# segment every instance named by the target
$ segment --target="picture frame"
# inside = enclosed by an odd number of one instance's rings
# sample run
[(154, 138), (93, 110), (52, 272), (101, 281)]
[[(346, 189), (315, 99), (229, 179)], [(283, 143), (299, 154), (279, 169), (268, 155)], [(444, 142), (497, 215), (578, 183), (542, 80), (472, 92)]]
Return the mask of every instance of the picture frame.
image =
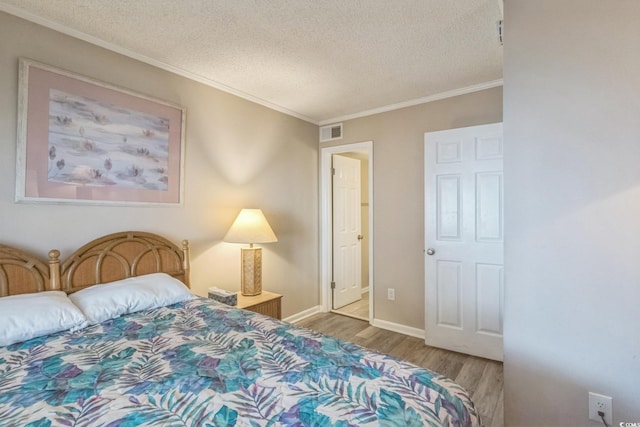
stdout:
[(52, 203), (102, 205), (178, 206), (183, 204), (184, 170), (185, 109), (175, 104), (24, 58), (19, 59), (19, 85), (16, 178), (16, 203)]

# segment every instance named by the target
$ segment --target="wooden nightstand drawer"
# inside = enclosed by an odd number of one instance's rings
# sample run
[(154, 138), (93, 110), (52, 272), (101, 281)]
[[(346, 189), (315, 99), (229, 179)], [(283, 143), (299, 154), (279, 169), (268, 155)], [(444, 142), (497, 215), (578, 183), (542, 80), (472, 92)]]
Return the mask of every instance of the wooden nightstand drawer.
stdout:
[(281, 301), (282, 295), (266, 291), (262, 291), (261, 294), (254, 296), (244, 296), (238, 291), (238, 300), (237, 307), (279, 319), (281, 319)]

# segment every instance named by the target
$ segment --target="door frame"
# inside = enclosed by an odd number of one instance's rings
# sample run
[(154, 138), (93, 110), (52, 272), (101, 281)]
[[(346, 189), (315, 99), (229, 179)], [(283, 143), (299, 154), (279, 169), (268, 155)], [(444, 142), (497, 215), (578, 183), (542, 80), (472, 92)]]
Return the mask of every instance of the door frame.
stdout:
[(373, 230), (373, 169), (374, 165), (373, 158), (373, 141), (367, 141), (358, 143), (321, 147), (320, 154), (320, 256), (320, 305), (323, 312), (331, 311), (331, 300), (332, 296), (331, 283), (333, 266), (332, 257), (332, 178), (331, 171), (333, 154), (341, 154), (351, 152), (362, 152), (367, 154), (369, 165), (368, 174), (369, 224), (368, 228), (369, 294), (369, 323), (373, 323), (374, 311), (373, 246), (374, 239)]
[[(368, 288), (368, 282), (363, 282), (364, 278), (368, 278), (368, 274), (364, 269), (369, 267), (363, 256), (368, 255), (366, 244), (361, 237), (368, 234), (364, 229), (368, 219), (363, 218), (363, 201), (367, 201), (367, 196), (362, 194), (366, 190), (367, 178), (362, 176), (367, 171), (363, 167), (363, 163), (368, 161), (367, 154), (362, 152), (353, 152), (346, 154), (332, 154), (332, 193), (333, 230), (332, 234), (333, 260), (333, 281), (335, 285), (332, 290), (332, 311), (343, 313), (343, 308), (357, 301), (361, 304), (364, 287)], [(368, 303), (364, 319), (368, 320)]]

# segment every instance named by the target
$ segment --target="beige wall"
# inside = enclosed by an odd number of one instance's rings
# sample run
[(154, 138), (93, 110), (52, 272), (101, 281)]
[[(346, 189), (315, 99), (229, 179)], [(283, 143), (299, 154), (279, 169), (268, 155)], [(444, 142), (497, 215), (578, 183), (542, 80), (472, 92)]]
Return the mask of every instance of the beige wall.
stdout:
[[(318, 305), (318, 127), (217, 90), (0, 12), (0, 164), (0, 242), (21, 247), (44, 257), (50, 248), (59, 248), (64, 255), (93, 238), (112, 232), (134, 229), (161, 233), (175, 242), (187, 238), (192, 244), (192, 282), (196, 293), (205, 294), (207, 287), (214, 285), (234, 290), (240, 289), (240, 245), (221, 243), (221, 239), (242, 207), (261, 207), (280, 241), (264, 246), (264, 288), (284, 294), (283, 315), (287, 316)], [(18, 59), (22, 56), (186, 106), (186, 147), (185, 202), (183, 207), (109, 207), (27, 204), (14, 204), (18, 72)]]
[(633, 0), (606, 2), (598, 0), (505, 1), (504, 123), (505, 149), (505, 356), (504, 386), (505, 426), (603, 426), (602, 422), (588, 422), (587, 395), (590, 390), (613, 397), (614, 426), (640, 421), (640, 240), (640, 56), (640, 2)]
[[(424, 156), (423, 141), (425, 132), (498, 122), (502, 122), (502, 87), (487, 90), (344, 122), (344, 139), (330, 144), (321, 144), (321, 147), (373, 140), (373, 181), (374, 261), (375, 318), (424, 330)], [(396, 288), (396, 301), (387, 301), (387, 288)]]

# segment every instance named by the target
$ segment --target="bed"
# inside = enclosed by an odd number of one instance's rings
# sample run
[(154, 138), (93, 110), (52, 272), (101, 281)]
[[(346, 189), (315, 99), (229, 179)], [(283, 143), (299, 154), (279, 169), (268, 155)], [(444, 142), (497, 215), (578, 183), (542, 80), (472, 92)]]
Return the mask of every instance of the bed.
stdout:
[[(69, 308), (84, 314), (82, 324), (0, 347), (0, 425), (25, 426), (365, 426), (480, 425), (479, 417), (466, 391), (446, 378), (397, 359), (268, 317), (190, 295), (179, 302), (102, 319), (96, 316), (92, 321), (83, 295), (98, 296), (101, 310), (122, 295), (163, 281), (185, 289), (189, 282), (189, 258), (187, 241), (180, 247), (159, 236), (150, 233), (126, 232), (106, 236), (88, 243), (61, 262), (58, 250), (50, 251), (48, 264), (14, 248), (0, 245), (0, 305), (15, 298), (35, 298), (51, 295), (74, 302)], [(6, 318), (17, 305), (12, 302), (0, 316)]]

